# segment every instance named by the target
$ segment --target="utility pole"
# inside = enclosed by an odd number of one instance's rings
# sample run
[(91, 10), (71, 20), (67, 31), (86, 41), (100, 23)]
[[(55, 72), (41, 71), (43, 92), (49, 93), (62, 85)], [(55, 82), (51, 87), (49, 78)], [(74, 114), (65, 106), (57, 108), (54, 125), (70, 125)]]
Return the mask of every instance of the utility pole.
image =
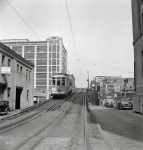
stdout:
[(88, 77), (87, 82), (88, 80), (88, 91), (89, 89), (89, 71), (87, 71)]

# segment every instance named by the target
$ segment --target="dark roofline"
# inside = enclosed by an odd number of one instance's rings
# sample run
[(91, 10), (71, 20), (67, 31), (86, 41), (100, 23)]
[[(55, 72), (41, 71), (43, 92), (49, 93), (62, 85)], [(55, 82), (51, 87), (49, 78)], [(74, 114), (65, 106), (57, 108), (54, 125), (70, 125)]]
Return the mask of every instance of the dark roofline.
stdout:
[(35, 65), (30, 62), (29, 61), (25, 59), (14, 51), (2, 43), (0, 41), (0, 47), (4, 49), (4, 50), (8, 50), (6, 51), (12, 55), (12, 56), (17, 58), (19, 62), (20, 61), (21, 61), (25, 63), (33, 68), (34, 68)]

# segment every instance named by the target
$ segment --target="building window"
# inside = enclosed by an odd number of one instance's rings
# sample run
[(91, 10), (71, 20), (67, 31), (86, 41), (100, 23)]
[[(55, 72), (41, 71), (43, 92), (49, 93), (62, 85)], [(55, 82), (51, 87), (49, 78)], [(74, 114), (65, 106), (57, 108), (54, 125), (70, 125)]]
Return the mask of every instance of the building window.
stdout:
[(12, 47), (12, 51), (13, 50), (18, 54), (22, 56), (22, 46), (15, 46), (17, 47)]
[(49, 66), (49, 72), (51, 72), (51, 66)]
[(59, 66), (57, 66), (57, 72), (59, 72)]
[(52, 58), (56, 58), (56, 53), (52, 53)]
[(9, 87), (7, 91), (7, 96), (10, 97), (10, 92), (11, 88)]
[(29, 101), (29, 90), (27, 90), (27, 101)]
[(22, 73), (23, 67), (21, 65), (20, 69), (20, 73)]
[(56, 65), (56, 59), (52, 59), (52, 65)]
[(11, 61), (12, 60), (8, 59), (8, 67), (10, 67)]
[(19, 72), (19, 64), (17, 64), (17, 72)]
[(37, 52), (47, 52), (47, 46), (37, 46)]
[(56, 66), (52, 66), (52, 72), (56, 72)]
[(33, 46), (25, 46), (24, 49), (25, 52), (34, 52), (34, 48), (36, 47)]
[(51, 58), (51, 53), (49, 53), (49, 58)]
[(53, 52), (56, 52), (56, 45), (53, 45)]
[(59, 65), (59, 59), (57, 59), (57, 65)]
[(26, 81), (28, 81), (28, 69), (26, 69)]
[(31, 79), (31, 71), (29, 71), (29, 83)]
[(2, 66), (5, 66), (5, 55), (2, 55)]
[(59, 53), (57, 53), (57, 58), (59, 58)]
[(57, 45), (57, 52), (59, 52), (59, 45)]
[(51, 44), (49, 47), (49, 52), (51, 52)]
[(39, 59), (43, 58), (42, 59), (44, 58), (45, 60), (47, 57), (48, 56), (44, 53), (37, 53), (37, 58)]
[(49, 65), (51, 65), (51, 59), (49, 59)]

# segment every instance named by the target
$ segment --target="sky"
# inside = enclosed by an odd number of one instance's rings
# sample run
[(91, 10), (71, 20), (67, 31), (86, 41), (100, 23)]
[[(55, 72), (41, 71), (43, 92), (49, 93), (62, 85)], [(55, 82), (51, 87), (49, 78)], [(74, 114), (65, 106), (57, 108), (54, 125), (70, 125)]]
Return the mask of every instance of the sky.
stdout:
[(66, 49), (68, 54), (67, 61), (68, 73), (73, 74), (76, 80), (76, 87), (87, 87), (88, 85), (87, 81), (88, 77), (90, 82), (94, 77), (99, 76), (120, 76), (124, 78), (129, 77), (134, 77), (134, 59), (133, 44), (132, 21), (131, 4), (131, 0), (62, 0), (27, 0), (29, 1), (21, 0), (0, 0), (0, 39), (28, 39), (31, 41), (45, 41), (48, 37), (55, 36), (62, 37), (64, 45)]

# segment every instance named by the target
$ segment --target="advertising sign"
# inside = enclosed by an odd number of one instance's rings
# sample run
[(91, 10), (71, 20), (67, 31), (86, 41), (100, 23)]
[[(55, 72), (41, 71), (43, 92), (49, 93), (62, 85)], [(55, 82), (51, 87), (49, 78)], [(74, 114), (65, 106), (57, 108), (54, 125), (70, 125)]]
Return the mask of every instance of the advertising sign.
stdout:
[(10, 74), (10, 67), (1, 67), (1, 74)]
[(115, 76), (97, 76), (96, 79), (96, 84), (99, 85), (100, 85), (100, 98), (103, 99), (114, 99), (114, 96), (121, 92), (121, 77)]

